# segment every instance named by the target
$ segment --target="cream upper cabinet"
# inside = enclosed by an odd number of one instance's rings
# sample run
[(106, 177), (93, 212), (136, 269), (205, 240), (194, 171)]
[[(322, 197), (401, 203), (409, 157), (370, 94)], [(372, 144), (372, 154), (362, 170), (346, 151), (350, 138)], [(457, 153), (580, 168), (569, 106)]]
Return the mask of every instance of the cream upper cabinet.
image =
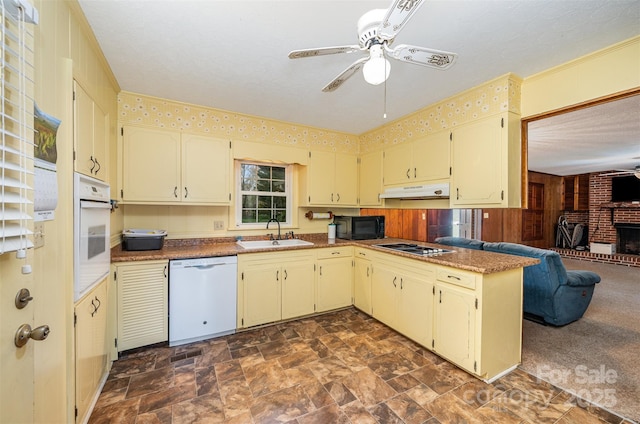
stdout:
[(354, 248), (354, 306), (367, 314), (371, 315), (371, 283), (373, 268), (370, 251), (368, 249)]
[(314, 151), (309, 153), (309, 164), (301, 169), (301, 178), (302, 202), (308, 205), (337, 206), (357, 206), (358, 200), (358, 171), (357, 156), (330, 152)]
[(437, 181), (448, 180), (450, 176), (450, 131), (441, 131), (417, 139), (394, 146), (384, 151), (383, 168), (383, 174), (384, 186), (405, 185), (409, 183), (422, 183), (430, 181)]
[(119, 263), (115, 265), (115, 274), (114, 278), (117, 288), (117, 302), (118, 318), (117, 343), (118, 351), (122, 351), (168, 340), (168, 261), (142, 261), (141, 262)]
[(353, 301), (353, 247), (345, 247), (326, 248), (317, 250), (317, 311), (320, 312), (352, 305)]
[(122, 136), (122, 157), (123, 167), (122, 200), (131, 203), (148, 203), (153, 204), (176, 203), (212, 205), (217, 204), (228, 205), (230, 201), (230, 142), (226, 140), (189, 134), (182, 134), (177, 131), (124, 126)]
[(520, 207), (521, 177), (521, 149), (519, 115), (507, 112), (461, 126), (452, 132), (452, 170), (450, 202), (452, 207)]
[(108, 117), (78, 83), (74, 81), (74, 165), (75, 171), (104, 181), (108, 181)]
[(108, 351), (107, 338), (107, 280), (106, 278), (77, 303), (74, 309), (75, 331), (75, 387), (76, 391), (75, 400), (77, 411), (77, 422), (85, 422), (86, 415), (93, 400), (98, 393), (102, 377), (107, 371), (107, 356)]
[(382, 204), (380, 196), (382, 189), (382, 175), (383, 167), (382, 151), (376, 151), (364, 155), (359, 159), (360, 163), (359, 170), (359, 202), (360, 206), (378, 206)]
[(315, 256), (311, 250), (245, 254), (238, 255), (238, 328), (244, 328), (309, 314), (314, 313), (315, 299), (315, 290), (314, 268)]

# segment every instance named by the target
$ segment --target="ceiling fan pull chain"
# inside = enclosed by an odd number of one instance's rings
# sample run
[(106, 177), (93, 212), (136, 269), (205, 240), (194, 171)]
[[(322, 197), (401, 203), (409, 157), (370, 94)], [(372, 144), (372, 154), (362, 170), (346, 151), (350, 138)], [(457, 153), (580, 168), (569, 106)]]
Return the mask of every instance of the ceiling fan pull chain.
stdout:
[[(383, 119), (386, 119), (387, 117), (386, 109), (387, 105), (387, 79), (385, 79), (384, 84), (384, 102), (383, 109), (384, 107), (383, 114)], [(386, 69), (387, 63), (385, 60), (385, 75), (386, 73)]]

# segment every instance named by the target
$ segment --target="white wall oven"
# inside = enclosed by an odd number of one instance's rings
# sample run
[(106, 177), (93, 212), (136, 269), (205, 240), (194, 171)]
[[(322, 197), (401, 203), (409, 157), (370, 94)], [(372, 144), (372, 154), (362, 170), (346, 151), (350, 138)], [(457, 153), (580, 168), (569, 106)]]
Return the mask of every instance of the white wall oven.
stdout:
[(78, 300), (89, 291), (109, 273), (110, 263), (110, 189), (108, 184), (98, 180), (78, 173), (74, 173), (74, 301)]

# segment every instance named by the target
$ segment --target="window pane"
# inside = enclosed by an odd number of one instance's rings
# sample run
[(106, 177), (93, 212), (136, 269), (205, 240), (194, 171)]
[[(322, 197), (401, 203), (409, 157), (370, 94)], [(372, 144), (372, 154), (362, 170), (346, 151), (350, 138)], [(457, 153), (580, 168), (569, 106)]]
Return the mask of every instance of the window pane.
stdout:
[(274, 208), (282, 209), (286, 209), (286, 197), (282, 196), (274, 196), (273, 199), (273, 204)]
[(271, 209), (272, 207), (272, 197), (270, 196), (258, 196), (258, 208), (267, 209)]
[(276, 219), (280, 222), (286, 222), (286, 210), (276, 210), (275, 213)]
[(285, 168), (283, 167), (273, 167), (272, 170), (272, 179), (277, 180), (285, 180)]
[(257, 222), (261, 222), (265, 223), (269, 221), (270, 220), (272, 215), (272, 211), (270, 209), (268, 210), (258, 209), (257, 214), (258, 217)]
[(242, 210), (242, 223), (255, 223), (256, 221), (256, 210)]
[(242, 198), (242, 207), (243, 209), (248, 208), (256, 208), (257, 206), (257, 196), (253, 195), (243, 195)]
[(255, 187), (254, 191), (266, 192), (270, 192), (271, 190), (271, 184), (270, 180), (266, 179), (259, 179), (258, 181), (257, 179), (256, 189)]
[(271, 167), (269, 166), (262, 166), (258, 165), (257, 175), (259, 178), (266, 179), (271, 179)]
[(285, 182), (283, 181), (273, 181), (272, 184), (272, 191), (275, 192), (285, 192)]
[(243, 178), (241, 185), (241, 190), (244, 191), (255, 191), (257, 186), (257, 180), (250, 178), (245, 179)]

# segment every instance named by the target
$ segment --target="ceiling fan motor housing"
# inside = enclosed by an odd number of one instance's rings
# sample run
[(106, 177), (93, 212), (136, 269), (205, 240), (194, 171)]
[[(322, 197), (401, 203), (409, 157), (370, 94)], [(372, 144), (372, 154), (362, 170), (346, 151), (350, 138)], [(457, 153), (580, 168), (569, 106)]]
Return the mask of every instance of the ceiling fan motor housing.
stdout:
[(359, 18), (357, 26), (360, 46), (368, 49), (373, 43), (378, 44), (382, 43), (377, 39), (377, 30), (385, 15), (388, 10), (382, 9), (375, 9), (365, 13)]

